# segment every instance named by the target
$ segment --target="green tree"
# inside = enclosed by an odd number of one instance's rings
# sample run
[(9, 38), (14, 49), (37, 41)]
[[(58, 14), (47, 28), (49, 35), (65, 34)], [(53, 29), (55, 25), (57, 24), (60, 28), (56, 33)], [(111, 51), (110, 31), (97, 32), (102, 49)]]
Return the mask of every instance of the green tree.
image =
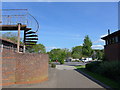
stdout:
[(81, 59), (82, 57), (82, 46), (77, 46), (72, 48), (72, 53), (71, 53), (73, 58), (77, 59), (75, 58), (77, 58)]
[(46, 50), (44, 45), (42, 44), (38, 44), (34, 45), (29, 48), (27, 48), (27, 51), (31, 53), (46, 53)]
[(3, 33), (2, 36), (4, 38), (9, 39), (14, 42), (17, 42), (17, 34), (10, 32), (6, 32), (8, 33)]
[(96, 57), (98, 60), (102, 60), (103, 58), (103, 54), (104, 56), (103, 50), (98, 50), (96, 53)]
[[(8, 33), (3, 33), (2, 36), (4, 38), (9, 39), (14, 42), (17, 43), (17, 39), (18, 37), (16, 33), (10, 32), (6, 32)], [(20, 42), (22, 45), (23, 41), (22, 43), (22, 38), (20, 38)]]
[(65, 48), (66, 49), (60, 49), (63, 50), (63, 51), (65, 55), (65, 59), (69, 58), (70, 56), (71, 58), (71, 51), (69, 49)]
[(48, 53), (51, 60), (52, 61), (58, 60), (58, 58), (60, 55), (60, 49), (53, 49)]
[(100, 49), (96, 50), (93, 50), (92, 58), (94, 59), (101, 60), (104, 58), (104, 50), (98, 50)]
[(64, 63), (64, 59), (69, 58), (67, 57), (71, 56), (71, 54), (69, 50), (70, 49), (65, 49), (67, 48), (63, 49), (53, 49), (48, 53), (51, 60), (52, 61), (54, 61), (58, 60), (62, 65)]
[(91, 49), (92, 43), (88, 35), (86, 36), (85, 37), (82, 49), (82, 53), (84, 57), (90, 57), (92, 54), (92, 47)]

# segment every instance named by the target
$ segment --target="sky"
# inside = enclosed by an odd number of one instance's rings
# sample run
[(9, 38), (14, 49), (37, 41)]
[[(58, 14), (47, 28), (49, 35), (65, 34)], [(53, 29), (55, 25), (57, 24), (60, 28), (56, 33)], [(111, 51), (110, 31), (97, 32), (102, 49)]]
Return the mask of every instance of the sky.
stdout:
[(2, 4), (2, 8), (5, 9), (28, 9), (28, 12), (35, 17), (38, 21), (40, 26), (38, 34), (39, 38), (38, 43), (40, 43), (44, 44), (48, 52), (49, 50), (56, 48), (66, 48), (70, 49), (73, 47), (84, 44), (83, 43), (84, 37), (88, 34), (90, 38), (93, 43), (92, 49), (103, 49), (104, 41), (100, 39), (102, 37), (106, 35), (107, 35), (107, 31), (109, 28), (111, 32), (117, 31), (118, 29), (118, 3), (116, 2), (3, 2)]

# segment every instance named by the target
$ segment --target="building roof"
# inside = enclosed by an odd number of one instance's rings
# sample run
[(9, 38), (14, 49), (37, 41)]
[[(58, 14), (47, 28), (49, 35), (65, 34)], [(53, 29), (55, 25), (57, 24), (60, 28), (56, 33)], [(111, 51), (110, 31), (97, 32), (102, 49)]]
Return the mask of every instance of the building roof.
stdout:
[[(0, 37), (0, 42), (3, 43), (1, 42), (6, 42), (12, 44), (17, 45), (17, 43), (9, 39)], [(19, 45), (22, 46), (24, 45)]]
[(13, 44), (17, 44), (16, 43), (9, 39), (0, 37), (0, 41), (5, 41)]
[(120, 30), (117, 31), (106, 36), (101, 38), (102, 39), (104, 40), (114, 37), (118, 35), (120, 35)]

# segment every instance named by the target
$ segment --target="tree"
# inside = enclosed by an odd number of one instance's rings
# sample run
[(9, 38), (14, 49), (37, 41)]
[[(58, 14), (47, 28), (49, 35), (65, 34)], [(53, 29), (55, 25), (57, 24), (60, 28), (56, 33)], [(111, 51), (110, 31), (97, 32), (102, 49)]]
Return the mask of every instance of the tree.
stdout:
[(52, 62), (53, 61), (58, 60), (58, 58), (60, 54), (60, 49), (53, 49), (49, 52), (49, 56)]
[[(14, 42), (17, 43), (17, 39), (18, 37), (16, 33), (8, 32), (3, 34), (2, 33), (2, 37), (8, 39), (9, 39)], [(20, 42), (22, 45), (23, 41), (22, 43), (22, 38), (20, 38)]]
[(84, 57), (90, 57), (92, 54), (92, 47), (91, 49), (92, 43), (88, 35), (86, 36), (85, 37), (82, 49), (82, 53)]
[(72, 56), (73, 58), (77, 58), (81, 59), (82, 57), (82, 46), (75, 46), (77, 47), (73, 47), (72, 50)]
[(94, 54), (93, 52), (92, 57), (93, 59), (102, 60), (104, 57), (104, 50), (98, 50), (100, 49), (97, 50), (93, 50)]
[(27, 48), (27, 51), (31, 53), (46, 53), (46, 50), (44, 45), (42, 44), (38, 44), (34, 45), (29, 48)]
[(97, 60), (102, 60), (103, 58), (103, 54), (104, 56), (103, 50), (98, 50), (96, 54), (96, 55)]
[(69, 49), (65, 48), (60, 50), (64, 50), (63, 51), (65, 55), (65, 59), (69, 58), (70, 56), (71, 58), (71, 51)]
[(68, 58), (71, 54), (69, 50), (70, 49), (65, 49), (67, 48), (63, 49), (53, 49), (48, 53), (51, 60), (51, 61), (55, 61), (58, 60), (62, 65), (64, 63), (64, 59)]

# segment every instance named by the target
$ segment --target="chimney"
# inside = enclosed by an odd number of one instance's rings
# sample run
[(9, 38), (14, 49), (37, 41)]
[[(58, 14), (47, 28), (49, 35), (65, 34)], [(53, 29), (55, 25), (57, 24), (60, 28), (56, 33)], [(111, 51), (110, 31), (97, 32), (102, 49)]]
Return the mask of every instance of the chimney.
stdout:
[(108, 36), (110, 34), (110, 30), (108, 28)]

